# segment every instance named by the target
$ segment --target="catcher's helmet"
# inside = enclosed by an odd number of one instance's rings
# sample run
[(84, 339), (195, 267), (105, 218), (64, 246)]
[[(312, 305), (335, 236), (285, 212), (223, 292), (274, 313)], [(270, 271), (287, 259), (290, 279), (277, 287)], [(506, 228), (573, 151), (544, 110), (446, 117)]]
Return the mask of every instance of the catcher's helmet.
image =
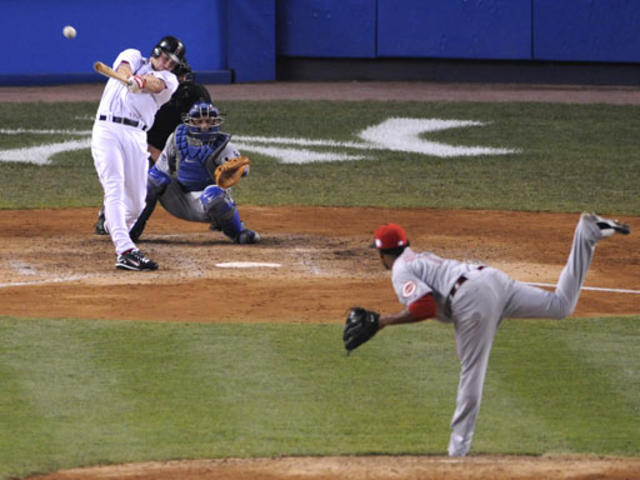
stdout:
[[(190, 109), (184, 118), (184, 122), (187, 126), (189, 135), (200, 137), (204, 141), (208, 141), (213, 135), (220, 131), (220, 126), (223, 122), (223, 118), (218, 110), (212, 103), (205, 101), (197, 101)], [(203, 118), (206, 122), (202, 122)]]
[(186, 48), (180, 40), (173, 36), (164, 36), (152, 50), (152, 56), (157, 57), (164, 53), (175, 62), (178, 64), (182, 64), (185, 60)]

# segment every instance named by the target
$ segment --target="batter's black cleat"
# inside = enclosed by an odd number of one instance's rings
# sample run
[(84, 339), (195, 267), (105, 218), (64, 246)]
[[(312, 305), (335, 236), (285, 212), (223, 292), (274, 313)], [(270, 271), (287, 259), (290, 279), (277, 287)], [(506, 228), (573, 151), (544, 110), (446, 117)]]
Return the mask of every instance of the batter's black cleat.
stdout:
[(609, 237), (617, 233), (626, 235), (630, 233), (630, 229), (629, 225), (621, 223), (616, 220), (609, 219), (601, 217), (594, 213), (583, 213), (583, 218), (596, 224), (596, 225), (600, 230), (602, 237)]
[(97, 235), (108, 235), (108, 232), (106, 231), (105, 224), (105, 218), (104, 209), (101, 209), (98, 215), (98, 219), (95, 225), (95, 229), (94, 233)]
[(140, 250), (134, 249), (118, 255), (116, 264), (115, 265), (117, 269), (137, 271), (150, 270), (158, 270), (158, 264), (147, 258)]
[(258, 233), (248, 229), (243, 229), (240, 233), (235, 240), (235, 243), (240, 244), (257, 244), (260, 240), (260, 236)]

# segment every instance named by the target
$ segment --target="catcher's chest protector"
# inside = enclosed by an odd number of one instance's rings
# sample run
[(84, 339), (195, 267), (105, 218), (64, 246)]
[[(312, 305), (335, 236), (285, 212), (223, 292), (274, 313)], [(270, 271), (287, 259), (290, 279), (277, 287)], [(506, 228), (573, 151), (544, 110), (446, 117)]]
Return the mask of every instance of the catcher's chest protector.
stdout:
[(188, 131), (186, 125), (181, 125), (176, 129), (175, 142), (177, 155), (176, 168), (178, 182), (191, 190), (201, 190), (214, 182), (214, 178), (213, 173), (216, 167), (215, 159), (229, 141), (230, 137), (223, 134), (217, 136), (213, 144), (196, 145), (189, 143)]

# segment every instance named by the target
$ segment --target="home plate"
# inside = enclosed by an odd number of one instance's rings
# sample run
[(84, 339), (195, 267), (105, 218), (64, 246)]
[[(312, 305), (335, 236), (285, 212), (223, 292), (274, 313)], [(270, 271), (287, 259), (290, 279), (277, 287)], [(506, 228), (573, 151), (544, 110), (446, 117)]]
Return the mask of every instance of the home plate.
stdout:
[(223, 268), (280, 268), (282, 264), (276, 263), (252, 262), (227, 262), (215, 264), (216, 267)]

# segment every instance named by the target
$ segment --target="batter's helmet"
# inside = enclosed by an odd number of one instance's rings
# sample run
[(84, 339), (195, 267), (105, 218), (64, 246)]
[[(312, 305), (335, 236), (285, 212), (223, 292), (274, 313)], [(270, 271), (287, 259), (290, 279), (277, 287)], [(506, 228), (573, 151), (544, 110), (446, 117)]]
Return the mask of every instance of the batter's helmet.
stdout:
[(152, 56), (157, 57), (164, 53), (170, 58), (178, 64), (182, 64), (185, 58), (186, 48), (180, 40), (173, 36), (164, 36), (152, 50)]

